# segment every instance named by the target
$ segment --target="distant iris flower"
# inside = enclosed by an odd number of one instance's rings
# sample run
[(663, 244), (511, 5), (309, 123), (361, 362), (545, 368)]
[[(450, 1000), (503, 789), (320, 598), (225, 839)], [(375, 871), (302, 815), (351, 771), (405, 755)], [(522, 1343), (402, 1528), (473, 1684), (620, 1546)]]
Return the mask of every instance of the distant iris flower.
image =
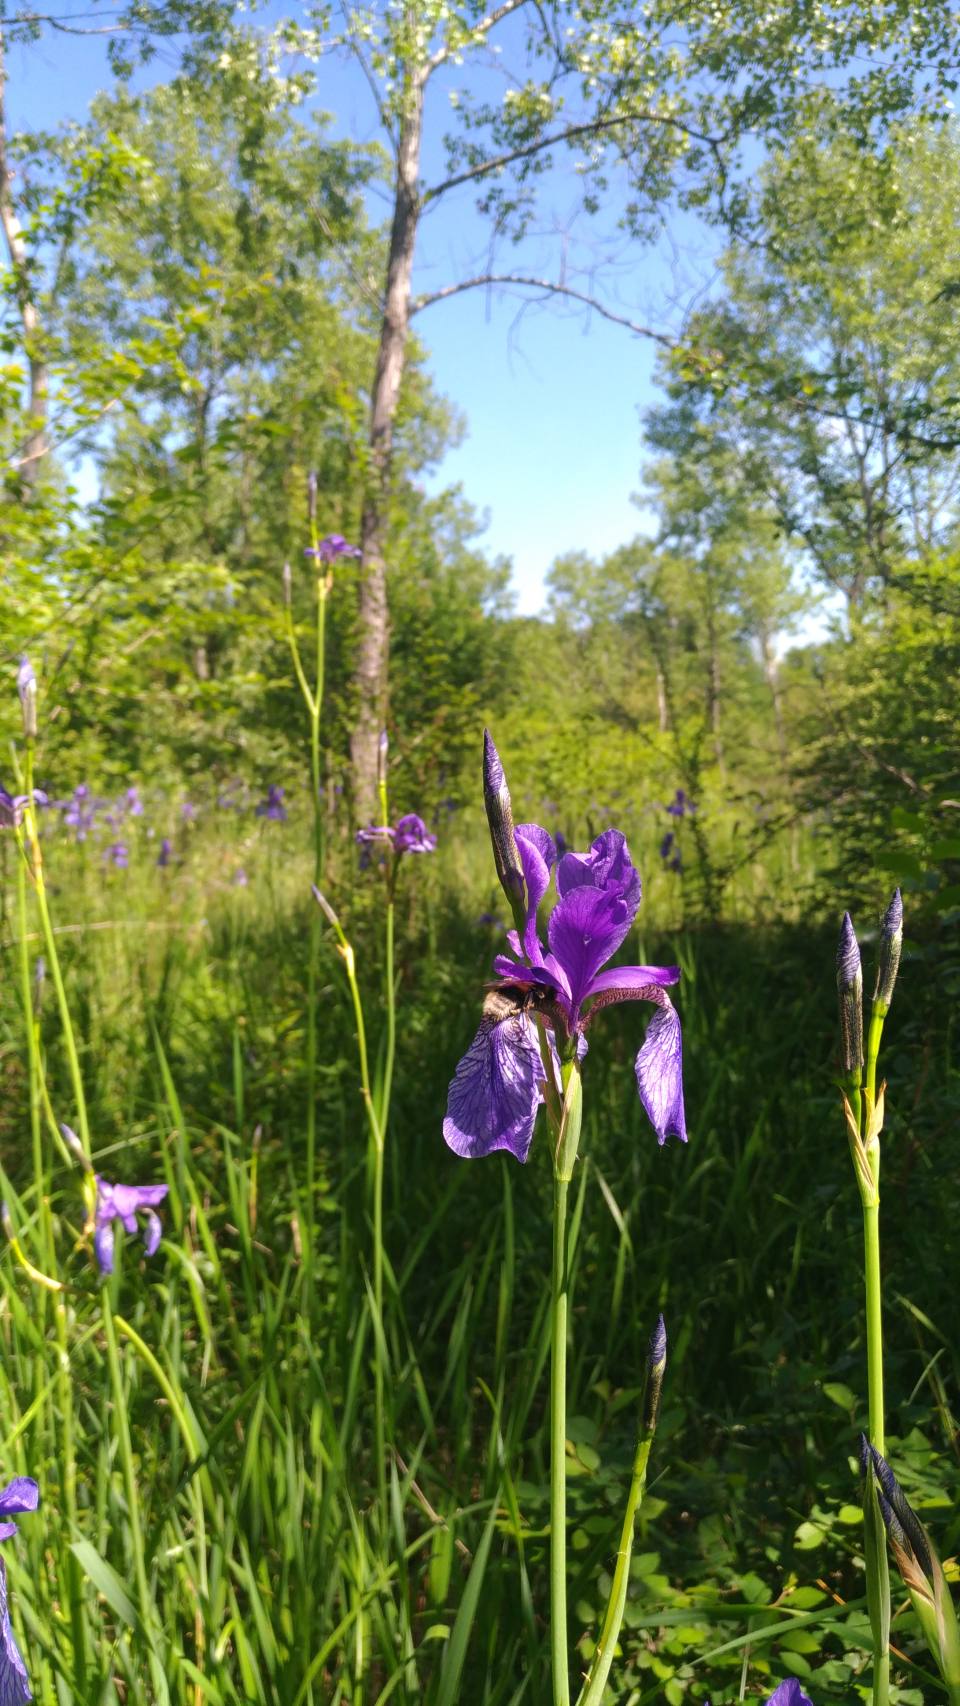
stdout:
[(184, 822), (190, 822), (196, 819), (198, 809), (196, 805), (188, 799), (182, 802), (181, 807), (181, 815)]
[(146, 1223), (142, 1234), (145, 1253), (148, 1257), (154, 1255), (160, 1243), (162, 1229), (160, 1220), (155, 1210), (168, 1194), (168, 1185), (133, 1186), (111, 1183), (96, 1174), (96, 1194), (94, 1248), (100, 1270), (103, 1275), (112, 1274), (114, 1266), (114, 1219), (120, 1219), (127, 1233), (132, 1236), (138, 1232), (137, 1213), (143, 1212)]
[(307, 547), (303, 555), (314, 558), (325, 564), (331, 564), (341, 557), (358, 557), (362, 554), (359, 547), (351, 546), (343, 535), (331, 534), (323, 538), (317, 547)]
[(71, 797), (59, 803), (64, 813), (64, 823), (75, 831), (76, 841), (83, 841), (94, 826), (97, 811), (104, 802), (92, 798), (89, 786), (85, 782), (77, 785)]
[(121, 802), (121, 809), (127, 815), (136, 817), (143, 815), (144, 808), (139, 789), (136, 785), (132, 785), (126, 790)]
[[(680, 981), (680, 968), (648, 966), (603, 968), (627, 937), (640, 903), (641, 885), (622, 832), (607, 829), (585, 854), (566, 853), (558, 863), (554, 840), (538, 824), (517, 825), (514, 836), (525, 884), (525, 918), (522, 934), (507, 933), (514, 957), (499, 955), (493, 965), (502, 986), (489, 997), (486, 1014), (450, 1085), (443, 1131), (448, 1145), (459, 1155), (476, 1158), (504, 1148), (523, 1163), (529, 1154), (544, 1073), (532, 1009), (539, 1010), (560, 1043), (576, 1037), (580, 1050), (586, 1047), (584, 1033), (599, 1008), (627, 1000), (648, 1000), (656, 1007), (634, 1065), (639, 1097), (662, 1145), (671, 1134), (686, 1142), (679, 1017), (663, 987)], [(537, 932), (537, 909), (547, 890), (555, 866), (558, 898), (549, 919), (546, 953)]]
[[(33, 1699), (25, 1666), (14, 1637), (9, 1613), (6, 1570), (0, 1559), (0, 1706), (18, 1706)], [(16, 1477), (0, 1491), (0, 1540), (10, 1539), (17, 1531), (17, 1524), (9, 1517), (37, 1510), (39, 1503), (39, 1489), (36, 1481), (28, 1477)]]
[(283, 787), (272, 783), (268, 788), (267, 797), (256, 807), (255, 816), (275, 821), (287, 821), (287, 812), (284, 802), (285, 791)]
[(129, 867), (129, 850), (125, 842), (117, 841), (104, 850), (103, 857), (105, 861), (113, 864), (116, 868), (125, 869)]
[[(23, 820), (24, 811), (29, 804), (31, 796), (27, 795), (11, 796), (4, 788), (0, 787), (0, 827), (19, 828)], [(44, 805), (48, 803), (46, 794), (39, 790), (34, 790), (32, 797), (35, 803)]]
[(696, 812), (697, 808), (693, 801), (681, 787), (676, 789), (674, 799), (665, 808), (668, 814), (676, 818), (681, 819)]
[(356, 840), (365, 850), (377, 844), (390, 845), (398, 856), (403, 853), (427, 853), (436, 850), (437, 836), (427, 830), (424, 820), (414, 812), (400, 818), (396, 825), (377, 826), (371, 825), (357, 832)]
[(673, 831), (668, 831), (662, 839), (659, 850), (661, 859), (667, 869), (679, 872), (682, 868), (682, 860), (679, 850), (676, 846), (676, 839)]
[(156, 863), (158, 867), (163, 868), (167, 867), (170, 863), (172, 858), (173, 850), (172, 842), (169, 838), (164, 837), (161, 842), (160, 850), (157, 859)]

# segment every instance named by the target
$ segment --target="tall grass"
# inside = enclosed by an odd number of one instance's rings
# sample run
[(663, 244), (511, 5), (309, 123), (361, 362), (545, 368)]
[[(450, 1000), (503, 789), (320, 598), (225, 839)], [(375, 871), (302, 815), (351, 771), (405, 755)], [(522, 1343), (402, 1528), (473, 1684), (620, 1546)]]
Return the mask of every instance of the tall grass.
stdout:
[[(357, 1079), (355, 1014), (333, 942), (318, 945), (315, 1191), (307, 1214), (305, 975), (313, 851), (299, 845), (297, 826), (261, 825), (243, 853), (249, 886), (231, 887), (218, 824), (193, 834), (185, 865), (157, 871), (144, 841), (129, 871), (105, 873), (95, 852), (51, 840), (46, 859), (51, 911), (85, 1092), (94, 1165), (112, 1179), (167, 1179), (164, 1244), (151, 1262), (128, 1240), (105, 1298), (87, 1254), (79, 1179), (54, 1134), (74, 1105), (69, 1054), (31, 898), (24, 929), (9, 861), (0, 1051), (3, 1188), (24, 1256), (65, 1288), (47, 1292), (8, 1251), (0, 1264), (0, 1433), (6, 1470), (36, 1475), (45, 1501), (6, 1550), (15, 1617), (38, 1699), (62, 1706), (430, 1702), (502, 1706), (549, 1697), (547, 1634), (549, 1157), (537, 1141), (529, 1164), (456, 1162), (439, 1138), (446, 1083), (473, 1029), (497, 931), (479, 920), (493, 898), (483, 842), (469, 825), (404, 886), (396, 917), (397, 1028), (389, 1142), (383, 1151), (383, 1307), (373, 1308), (367, 1134)], [(567, 1381), (570, 1635), (586, 1673), (608, 1592), (633, 1465), (636, 1409), (650, 1324), (663, 1308), (672, 1328), (664, 1404), (628, 1585), (613, 1699), (729, 1702), (758, 1693), (769, 1675), (810, 1674), (817, 1706), (868, 1697), (870, 1641), (852, 1460), (862, 1359), (859, 1248), (834, 1087), (833, 931), (789, 925), (659, 934), (680, 912), (658, 873), (634, 958), (681, 960), (690, 1149), (659, 1152), (629, 1082), (637, 1016), (614, 1009), (592, 1039), (581, 1160), (570, 1190), (568, 1259), (573, 1338)], [(887, 1352), (888, 1423), (912, 1498), (931, 1505), (943, 1553), (956, 1547), (956, 1346), (950, 1249), (958, 1099), (953, 1012), (938, 992), (953, 970), (933, 941), (908, 954), (886, 1035), (887, 1073), (902, 1085), (885, 1135)], [(380, 890), (330, 847), (371, 1023), (383, 1017)], [(938, 1699), (910, 1614), (895, 1606), (892, 1700)], [(381, 1333), (385, 1452), (377, 1461), (373, 1373)]]

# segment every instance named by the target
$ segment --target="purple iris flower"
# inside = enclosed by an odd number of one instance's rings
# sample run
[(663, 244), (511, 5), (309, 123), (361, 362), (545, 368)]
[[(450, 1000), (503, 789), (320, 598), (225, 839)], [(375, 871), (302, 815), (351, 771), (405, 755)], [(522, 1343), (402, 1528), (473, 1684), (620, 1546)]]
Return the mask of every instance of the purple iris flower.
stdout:
[(304, 555), (317, 558), (321, 562), (329, 565), (341, 557), (360, 557), (362, 553), (359, 547), (351, 546), (341, 534), (332, 534), (324, 537), (316, 548), (310, 547), (306, 548)]
[(171, 861), (173, 853), (173, 848), (171, 840), (165, 836), (161, 842), (160, 850), (157, 859), (156, 863), (158, 867), (163, 868), (167, 867)]
[[(0, 827), (19, 828), (23, 820), (24, 811), (30, 802), (30, 796), (26, 795), (11, 796), (4, 788), (0, 787)], [(40, 790), (33, 790), (33, 803), (44, 805), (48, 803), (47, 796)]]
[(198, 807), (188, 799), (182, 802), (181, 807), (181, 815), (184, 822), (190, 822), (196, 820)]
[(76, 786), (72, 795), (68, 800), (59, 802), (64, 812), (64, 824), (75, 830), (78, 843), (85, 840), (87, 835), (94, 826), (96, 814), (103, 802), (92, 798), (89, 786), (85, 782)]
[(813, 1706), (812, 1702), (795, 1677), (790, 1677), (780, 1684), (769, 1698), (766, 1706)]
[(283, 787), (272, 783), (268, 788), (266, 799), (257, 806), (255, 813), (256, 817), (261, 817), (275, 821), (287, 821), (287, 811), (283, 802), (285, 791)]
[[(18, 1706), (33, 1699), (25, 1666), (14, 1637), (10, 1620), (5, 1566), (0, 1559), (0, 1706)], [(0, 1491), (0, 1540), (7, 1540), (17, 1532), (17, 1524), (9, 1517), (37, 1510), (39, 1503), (39, 1489), (36, 1481), (28, 1477), (16, 1477)]]
[[(480, 1157), (503, 1147), (523, 1163), (531, 1145), (544, 1071), (531, 1009), (537, 1008), (552, 1027), (557, 1044), (576, 1038), (577, 1051), (585, 1049), (585, 1031), (597, 1010), (612, 1003), (638, 999), (652, 1002), (656, 1007), (634, 1065), (639, 1095), (661, 1145), (671, 1134), (686, 1142), (679, 1017), (664, 989), (681, 978), (678, 967), (632, 966), (602, 969), (627, 937), (640, 903), (641, 883), (622, 832), (607, 829), (585, 854), (566, 853), (558, 862), (553, 838), (537, 824), (517, 825), (514, 838), (524, 877), (525, 901), (522, 933), (507, 933), (515, 957), (497, 956), (493, 968), (503, 982), (476, 1035), (451, 1082), (443, 1131), (448, 1145), (462, 1157)], [(558, 898), (548, 921), (546, 953), (537, 932), (537, 909), (546, 892), (555, 866)]]
[(117, 841), (104, 850), (103, 859), (119, 869), (127, 869), (129, 865), (129, 850), (125, 842)]
[(424, 820), (418, 814), (410, 813), (400, 818), (396, 824), (383, 826), (370, 825), (356, 833), (356, 840), (369, 856), (369, 849), (376, 844), (390, 845), (397, 855), (405, 853), (427, 853), (436, 850), (437, 836), (427, 830)]
[(666, 812), (677, 819), (681, 819), (696, 812), (697, 808), (693, 801), (682, 788), (677, 788), (673, 801), (665, 807)]
[(101, 1274), (112, 1274), (114, 1266), (114, 1231), (112, 1222), (119, 1217), (128, 1235), (135, 1235), (138, 1229), (136, 1215), (142, 1210), (146, 1222), (143, 1232), (145, 1255), (152, 1256), (159, 1246), (162, 1228), (155, 1208), (166, 1198), (168, 1185), (134, 1186), (111, 1183), (96, 1174), (96, 1194), (94, 1248)]
[(135, 817), (143, 815), (144, 809), (139, 789), (135, 784), (126, 790), (121, 802), (121, 810), (127, 815)]

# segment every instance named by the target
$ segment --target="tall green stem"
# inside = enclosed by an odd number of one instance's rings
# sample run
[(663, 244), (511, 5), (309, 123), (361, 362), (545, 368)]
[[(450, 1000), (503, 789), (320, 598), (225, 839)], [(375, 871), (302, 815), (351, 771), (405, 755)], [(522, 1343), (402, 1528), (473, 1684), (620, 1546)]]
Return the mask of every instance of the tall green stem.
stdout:
[(635, 1455), (631, 1482), (608, 1604), (602, 1629), (585, 1683), (576, 1706), (600, 1706), (621, 1627), (628, 1594), (630, 1561), (632, 1552), (635, 1520), (645, 1489), (647, 1466), (654, 1432), (646, 1430), (641, 1435)]
[(552, 1685), (554, 1706), (569, 1706), (566, 1586), (566, 1363), (568, 1320), (568, 1286), (566, 1234), (568, 1179), (555, 1176), (554, 1187), (553, 1247), (551, 1301), (552, 1329), (550, 1412), (550, 1549)]
[[(878, 1014), (875, 1008), (870, 1020), (867, 1037), (864, 1084), (864, 1141), (873, 1190), (861, 1190), (863, 1212), (865, 1301), (869, 1432), (870, 1442), (881, 1454), (885, 1454), (885, 1421), (882, 1322), (882, 1283), (880, 1258), (879, 1197), (880, 1150), (879, 1134), (869, 1131), (876, 1104), (876, 1073), (879, 1048), (885, 1014)], [(889, 1639), (875, 1644), (873, 1679), (873, 1706), (888, 1706), (890, 1682)], [(874, 1560), (876, 1579), (873, 1584), (873, 1594), (881, 1610), (884, 1627), (889, 1627), (890, 1588), (887, 1550), (883, 1544)]]
[(143, 1533), (140, 1517), (140, 1502), (133, 1457), (126, 1400), (112, 1308), (109, 1283), (103, 1283), (101, 1290), (101, 1306), (113, 1405), (114, 1426), (124, 1483), (129, 1540), (141, 1619), (145, 1636), (149, 1644), (150, 1668), (159, 1699), (169, 1699), (165, 1678), (155, 1646), (156, 1625), (147, 1572)]

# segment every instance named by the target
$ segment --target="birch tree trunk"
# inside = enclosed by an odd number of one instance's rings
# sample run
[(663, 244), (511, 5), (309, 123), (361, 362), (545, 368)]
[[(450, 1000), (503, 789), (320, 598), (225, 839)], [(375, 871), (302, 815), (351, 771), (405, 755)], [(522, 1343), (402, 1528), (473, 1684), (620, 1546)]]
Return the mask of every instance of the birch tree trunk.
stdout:
[(376, 807), (378, 737), (386, 715), (389, 630), (385, 549), (391, 478), (393, 427), (405, 365), (410, 318), (412, 269), (421, 207), (419, 182), (424, 86), (423, 74), (415, 73), (409, 80), (399, 131), (394, 211), (390, 238), (383, 317), (371, 402), (368, 464), (362, 509), (359, 614), (360, 639), (355, 678), (356, 712), (351, 741), (353, 807), (358, 821), (372, 821)]
[(3, 36), (0, 30), (0, 217), (14, 282), (14, 287), (23, 333), (24, 349), (28, 366), (28, 432), (16, 459), (26, 484), (31, 487), (39, 479), (42, 461), (48, 450), (47, 433), (49, 409), (49, 388), (48, 371), (42, 352), (43, 330), (30, 277), (29, 258), (13, 194), (13, 176), (9, 162), (5, 98), (6, 74)]

